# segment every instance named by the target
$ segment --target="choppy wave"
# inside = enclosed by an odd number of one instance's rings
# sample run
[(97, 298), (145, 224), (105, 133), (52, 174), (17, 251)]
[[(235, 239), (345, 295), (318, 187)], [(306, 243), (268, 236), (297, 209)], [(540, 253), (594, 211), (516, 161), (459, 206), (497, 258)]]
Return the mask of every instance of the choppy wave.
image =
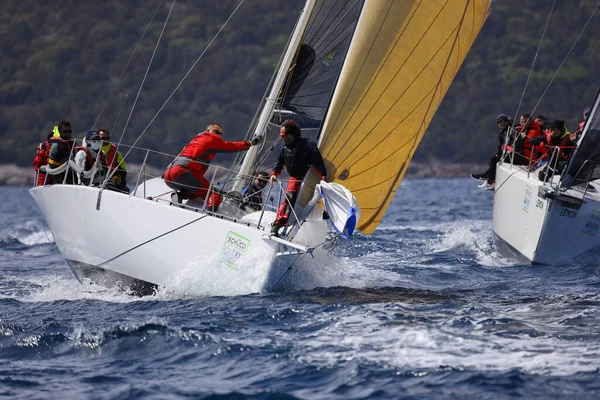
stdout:
[(93, 399), (99, 394), (117, 398), (158, 397), (316, 398), (331, 399), (364, 398), (597, 398), (600, 394), (597, 383), (600, 367), (600, 252), (593, 252), (558, 266), (528, 266), (498, 254), (491, 232), (491, 205), (489, 194), (477, 190), (470, 180), (443, 181), (444, 188), (452, 194), (452, 202), (431, 197), (440, 190), (439, 180), (405, 181), (380, 230), (371, 236), (355, 235), (350, 242), (340, 243), (333, 258), (319, 264), (303, 258), (265, 291), (260, 254), (248, 254), (241, 264), (248, 279), (238, 280), (235, 272), (207, 253), (171, 279), (153, 296), (135, 297), (116, 289), (76, 281), (44, 232), (45, 225), (25, 190), (16, 190), (3, 198), (9, 203), (0, 232), (0, 371), (1, 396), (27, 398), (61, 396)]

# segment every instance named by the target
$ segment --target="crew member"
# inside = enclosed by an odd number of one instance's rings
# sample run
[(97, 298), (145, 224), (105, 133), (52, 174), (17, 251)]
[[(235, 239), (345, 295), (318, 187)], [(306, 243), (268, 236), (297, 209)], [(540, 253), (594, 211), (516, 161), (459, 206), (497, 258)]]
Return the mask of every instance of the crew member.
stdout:
[(40, 187), (46, 183), (51, 184), (52, 182), (51, 178), (46, 179), (47, 173), (43, 171), (40, 171), (41, 167), (48, 165), (48, 160), (50, 149), (52, 145), (51, 139), (53, 136), (53, 131), (47, 135), (47, 140), (41, 143), (37, 147), (37, 151), (36, 155), (33, 160), (34, 170), (36, 174), (36, 178), (35, 185)]
[[(83, 171), (80, 177), (78, 175), (78, 180), (79, 184), (89, 185), (91, 181), (96, 186), (102, 185), (106, 172), (106, 160), (104, 154), (101, 150), (102, 141), (97, 131), (91, 130), (86, 133), (83, 145), (75, 147), (75, 154), (74, 161)], [(88, 172), (93, 169), (94, 167), (96, 170), (92, 178), (86, 178), (83, 174)]]
[[(211, 123), (207, 125), (206, 130), (195, 137), (187, 144), (181, 152), (168, 166), (163, 176), (167, 185), (175, 191), (172, 196), (172, 202), (181, 204), (182, 199), (191, 199), (199, 197), (205, 200), (210, 183), (204, 177), (210, 163), (217, 153), (237, 152), (246, 150), (260, 142), (261, 137), (256, 137), (249, 141), (230, 142), (222, 139), (223, 129), (221, 124)], [(218, 208), (222, 197), (214, 191), (207, 201), (208, 207), (214, 211)]]
[(499, 129), (498, 136), (498, 146), (495, 154), (490, 159), (487, 170), (480, 174), (470, 174), (475, 179), (479, 179), (484, 181), (478, 187), (484, 190), (493, 190), (495, 181), (496, 169), (497, 164), (500, 160), (505, 149), (511, 150), (510, 144), (513, 143), (518, 134), (516, 130), (512, 126), (510, 118), (504, 114), (499, 114), (496, 119), (496, 124)]
[(560, 120), (554, 120), (549, 125), (549, 132), (541, 138), (537, 139), (531, 139), (532, 144), (536, 144), (538, 141), (548, 147), (548, 151), (550, 156), (545, 169), (540, 172), (539, 176), (540, 180), (544, 181), (548, 179), (556, 173), (562, 173), (575, 146), (575, 142), (571, 140), (571, 135), (565, 126), (564, 121)]
[[(110, 132), (104, 128), (98, 130), (99, 137), (102, 141), (102, 145), (101, 147), (102, 151), (106, 157), (106, 162), (109, 168), (108, 172), (109, 176), (112, 174), (111, 180), (119, 191), (129, 193), (130, 191), (127, 185), (127, 168), (122, 153), (118, 151), (116, 145), (112, 144), (110, 140)], [(116, 172), (112, 172), (116, 170)]]
[(241, 193), (244, 199), (243, 204), (248, 207), (256, 211), (262, 210), (263, 205), (263, 201), (262, 192), (266, 185), (269, 179), (269, 174), (263, 171), (258, 173), (256, 177), (251, 184), (243, 188)]
[(281, 227), (285, 226), (289, 219), (289, 214), (297, 199), (302, 182), (306, 174), (312, 166), (315, 168), (319, 174), (322, 180), (327, 181), (327, 172), (320, 152), (315, 142), (301, 136), (301, 128), (295, 121), (288, 119), (281, 124), (280, 131), (280, 136), (284, 144), (270, 177), (271, 184), (277, 180), (277, 176), (282, 172), (284, 165), (290, 178), (286, 188), (286, 197), (279, 207), (275, 222), (272, 224), (271, 234), (277, 236)]
[[(68, 161), (71, 155), (71, 151), (73, 146), (72, 133), (72, 127), (70, 121), (66, 120), (61, 120), (53, 130), (53, 135), (50, 141), (52, 145), (49, 152), (48, 159), (48, 166), (51, 170), (59, 167)], [(69, 168), (69, 172), (65, 178), (65, 172), (60, 173), (53, 176), (53, 183), (55, 184), (64, 182), (70, 184), (74, 183), (75, 176), (73, 171)]]
[[(542, 137), (541, 127), (536, 121), (532, 120), (530, 114), (525, 113), (520, 116), (520, 121), (521, 125), (516, 128), (519, 133), (519, 137), (515, 145), (515, 151), (514, 158), (512, 161), (514, 165), (527, 165), (531, 163), (534, 164), (538, 162), (537, 158), (545, 154), (545, 147), (535, 142), (531, 143), (531, 139)], [(507, 158), (509, 162), (511, 161)]]

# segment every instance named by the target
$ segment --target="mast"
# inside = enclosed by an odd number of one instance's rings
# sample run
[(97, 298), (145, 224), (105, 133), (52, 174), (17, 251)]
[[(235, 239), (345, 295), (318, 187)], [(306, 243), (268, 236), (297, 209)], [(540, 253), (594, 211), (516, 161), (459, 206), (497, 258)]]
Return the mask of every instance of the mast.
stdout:
[[(301, 42), (302, 37), (308, 24), (309, 18), (315, 5), (317, 0), (307, 0), (304, 8), (299, 18), (276, 77), (271, 90), (266, 100), (255, 129), (252, 138), (260, 135), (264, 133), (272, 116), (277, 99), (285, 82), (288, 71), (294, 60)], [(233, 191), (241, 191), (245, 184), (245, 176), (249, 175), (253, 164), (258, 154), (258, 146), (253, 146), (247, 151), (235, 180)]]

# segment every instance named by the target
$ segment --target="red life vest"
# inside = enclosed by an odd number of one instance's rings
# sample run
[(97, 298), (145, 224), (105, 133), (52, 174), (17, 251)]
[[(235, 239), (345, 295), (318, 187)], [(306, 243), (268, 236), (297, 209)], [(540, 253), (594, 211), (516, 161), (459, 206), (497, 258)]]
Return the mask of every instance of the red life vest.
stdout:
[(570, 138), (570, 135), (566, 128), (563, 128), (563, 132), (561, 136), (560, 137), (560, 141), (557, 145), (553, 145), (553, 140), (551, 132), (547, 132), (546, 135), (546, 143), (550, 146), (555, 146), (559, 147), (559, 157), (563, 159), (568, 159), (568, 156), (564, 154), (564, 148), (568, 147)]
[(117, 167), (117, 149), (115, 145), (111, 143), (108, 151), (106, 154), (106, 161), (107, 165), (113, 169)]
[(37, 151), (36, 155), (33, 160), (34, 170), (38, 171), (40, 167), (48, 164), (48, 160), (51, 144), (49, 140), (41, 143), (37, 146)]
[(523, 130), (527, 129), (527, 135), (524, 140), (523, 145), (523, 155), (529, 160), (531, 157), (532, 161), (536, 158), (538, 153), (544, 153), (544, 146), (535, 146), (531, 144), (530, 139), (542, 136), (541, 127), (537, 122), (533, 121), (527, 126)]
[[(89, 170), (92, 167), (96, 160), (95, 156), (91, 154), (91, 153), (87, 147), (83, 146), (79, 146), (75, 147), (75, 155), (80, 150), (84, 151), (86, 155), (86, 166), (85, 170)], [(100, 149), (99, 152), (99, 159), (100, 165), (105, 166), (106, 164), (106, 160), (104, 154)]]

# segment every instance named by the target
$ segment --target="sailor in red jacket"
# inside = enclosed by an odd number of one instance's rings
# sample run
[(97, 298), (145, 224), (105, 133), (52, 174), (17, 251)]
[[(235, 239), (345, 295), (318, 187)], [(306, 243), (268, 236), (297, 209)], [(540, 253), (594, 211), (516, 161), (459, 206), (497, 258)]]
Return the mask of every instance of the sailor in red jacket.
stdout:
[[(252, 141), (229, 142), (222, 139), (223, 127), (217, 123), (210, 123), (204, 132), (199, 134), (187, 144), (178, 156), (168, 166), (163, 176), (167, 185), (176, 191), (172, 196), (173, 203), (181, 203), (182, 199), (191, 199), (199, 197), (205, 200), (210, 183), (204, 176), (210, 163), (217, 153), (235, 152), (248, 150), (251, 146), (259, 143), (261, 138), (256, 136)], [(218, 194), (213, 193), (208, 200), (208, 205), (213, 211), (217, 209), (221, 199)]]
[(545, 147), (534, 140), (532, 144), (531, 139), (543, 138), (543, 133), (539, 124), (535, 120), (531, 120), (530, 114), (521, 114), (520, 121), (521, 125), (516, 128), (519, 133), (519, 138), (515, 146), (515, 156), (512, 162), (516, 165), (527, 165), (531, 163), (537, 163), (539, 157), (545, 155)]

